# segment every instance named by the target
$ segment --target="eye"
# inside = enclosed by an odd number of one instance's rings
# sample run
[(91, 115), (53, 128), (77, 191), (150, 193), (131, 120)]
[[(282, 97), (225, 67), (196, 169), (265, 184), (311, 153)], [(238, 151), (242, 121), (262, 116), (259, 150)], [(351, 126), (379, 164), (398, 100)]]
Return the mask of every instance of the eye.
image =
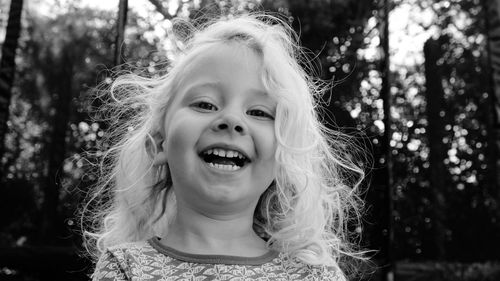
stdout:
[(252, 116), (259, 117), (257, 118), (263, 119), (274, 120), (274, 116), (272, 114), (268, 113), (265, 111), (258, 109), (254, 109), (247, 111), (247, 115), (248, 114)]
[(209, 102), (204, 101), (200, 101), (193, 104), (191, 106), (196, 108), (197, 109), (205, 111), (216, 111), (217, 109), (217, 107), (211, 103)]

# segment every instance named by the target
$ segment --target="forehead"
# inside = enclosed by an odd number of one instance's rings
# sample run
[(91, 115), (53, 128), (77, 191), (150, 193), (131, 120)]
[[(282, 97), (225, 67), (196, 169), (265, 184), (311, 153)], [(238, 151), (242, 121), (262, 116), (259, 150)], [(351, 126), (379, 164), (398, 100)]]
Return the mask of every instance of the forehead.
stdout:
[(187, 57), (184, 67), (179, 76), (178, 84), (178, 88), (182, 93), (182, 89), (195, 86), (213, 88), (246, 88), (258, 93), (267, 93), (263, 80), (263, 69), (262, 56), (252, 49), (238, 42), (221, 44), (212, 44), (204, 48), (197, 49), (191, 56)]
[(235, 42), (223, 44), (222, 43), (206, 46), (195, 51), (188, 60), (185, 66), (184, 72), (184, 76), (198, 76), (202, 75), (205, 76), (216, 75), (220, 72), (227, 72), (236, 73), (239, 71), (245, 70), (261, 74), (262, 64), (262, 58), (255, 51), (240, 43)]

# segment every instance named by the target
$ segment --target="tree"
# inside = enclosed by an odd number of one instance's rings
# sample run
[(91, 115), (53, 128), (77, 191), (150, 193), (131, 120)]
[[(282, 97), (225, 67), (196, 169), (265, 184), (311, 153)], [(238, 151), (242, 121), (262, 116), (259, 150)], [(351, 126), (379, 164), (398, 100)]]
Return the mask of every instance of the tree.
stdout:
[[(497, 190), (500, 189), (500, 166), (500, 158), (498, 158), (500, 149), (500, 5), (498, 1), (488, 0), (482, 0), (483, 8), (486, 14), (486, 30), (488, 38), (488, 59), (490, 67), (490, 73), (492, 81), (492, 89), (488, 98), (490, 100), (491, 112), (491, 117), (489, 123), (489, 142), (490, 156), (493, 161), (489, 164), (490, 168), (490, 180), (496, 183)], [(500, 190), (497, 197), (500, 201)]]
[(115, 43), (115, 65), (121, 65), (124, 61), (124, 59), (122, 55), (122, 51), (121, 51), (124, 46), (122, 46), (124, 39), (125, 28), (127, 21), (128, 4), (128, 0), (120, 0), (119, 3), (118, 15), (117, 26), (117, 32)]
[[(495, 254), (492, 250), (498, 242), (494, 237), (499, 230), (498, 197), (490, 173), (496, 171), (494, 165), (489, 164), (495, 156), (489, 153), (489, 138), (488, 121), (491, 117), (491, 103), (488, 99), (489, 84), (485, 32), (484, 11), (477, 1), (400, 1), (400, 6), (416, 13), (427, 14), (432, 20), (422, 21), (419, 26), (428, 37), (439, 38), (437, 42), (430, 40), (426, 47), (425, 72), (420, 63), (425, 63), (417, 57), (417, 63), (396, 68), (393, 90), (395, 105), (393, 113), (397, 117), (392, 141), (395, 149), (395, 154), (397, 229), (397, 251), (399, 259), (438, 259), (467, 261), (493, 259)], [(480, 234), (471, 230), (481, 229)]]
[[(16, 65), (15, 62), (15, 57), (18, 44), (18, 40), (21, 30), (21, 17), (23, 6), (23, 0), (12, 0), (10, 5), (9, 16), (5, 40), (2, 47), (2, 57), (0, 63), (0, 157), (3, 157), (4, 151), (4, 141), (7, 130), (7, 122), (9, 118), (9, 107), (11, 99), (11, 90), (14, 78)], [(2, 181), (4, 176), (4, 171), (0, 168), (0, 181)]]
[[(44, 266), (44, 262), (57, 261), (61, 271), (70, 270), (82, 274), (83, 263), (77, 257), (77, 245), (81, 245), (81, 236), (72, 231), (75, 225), (75, 212), (87, 187), (95, 181), (94, 175), (88, 173), (88, 159), (84, 159), (85, 150), (101, 148), (104, 124), (92, 121), (90, 117), (92, 106), (100, 106), (89, 99), (97, 84), (111, 81), (109, 69), (113, 66), (113, 51), (115, 47), (115, 13), (79, 7), (77, 1), (54, 5), (49, 17), (32, 10), (28, 13), (24, 23), (25, 28), (20, 40), (20, 54), (16, 71), (19, 78), (13, 86), (12, 109), (10, 113), (10, 130), (6, 136), (6, 152), (3, 164), (7, 172), (4, 185), (6, 190), (0, 198), (4, 216), (0, 230), (2, 253), (0, 260), (2, 266), (16, 269), (14, 275), (25, 275), (34, 271), (48, 274), (48, 280), (69, 280), (68, 274), (55, 274), (50, 266)], [(145, 63), (149, 71), (155, 72), (154, 63), (166, 59), (160, 51), (150, 55), (147, 50), (156, 49), (157, 37), (151, 44), (146, 36), (151, 34), (152, 26), (144, 25), (145, 20), (132, 12), (129, 20), (135, 25), (125, 37), (129, 42), (126, 55), (133, 60)], [(0, 280), (8, 273), (0, 272)], [(152, 55), (148, 59), (139, 56)]]
[(446, 173), (445, 167), (443, 161), (446, 155), (445, 148), (442, 143), (445, 129), (444, 114), (444, 104), (445, 106), (444, 92), (442, 86), (442, 72), (438, 63), (439, 58), (442, 57), (441, 46), (440, 41), (431, 38), (424, 43), (425, 68), (427, 109), (428, 129), (428, 140), (430, 144), (429, 171), (430, 169), (430, 183), (432, 187), (431, 196), (431, 200), (434, 212), (432, 218), (434, 221), (432, 232), (425, 235), (426, 239), (425, 244), (429, 249), (430, 255), (440, 260), (444, 259), (445, 249), (445, 241), (444, 237), (445, 231), (443, 224), (445, 219), (444, 215), (446, 202), (444, 198), (443, 191), (445, 188), (445, 178), (441, 176)]

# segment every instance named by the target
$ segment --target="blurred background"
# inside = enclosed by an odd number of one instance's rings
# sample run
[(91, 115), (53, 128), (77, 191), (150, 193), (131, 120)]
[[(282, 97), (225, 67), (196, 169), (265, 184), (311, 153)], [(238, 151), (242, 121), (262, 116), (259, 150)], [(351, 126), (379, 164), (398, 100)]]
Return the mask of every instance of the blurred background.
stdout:
[(100, 83), (111, 83), (110, 69), (125, 62), (152, 76), (168, 71), (168, 62), (172, 60), (175, 43), (168, 35), (174, 17), (194, 19), (207, 12), (228, 15), (250, 10), (276, 11), (286, 16), (300, 35), (319, 76), (336, 84), (322, 99), (329, 102), (323, 117), (330, 126), (354, 135), (373, 156), (363, 197), (366, 201), (367, 211), (362, 229), (358, 229), (364, 247), (378, 251), (374, 258), (378, 270), (363, 280), (500, 280), (500, 165), (498, 156), (500, 144), (500, 0), (309, 0), (219, 0), (24, 0), (0, 0), (0, 157), (0, 280), (87, 280), (93, 265), (81, 254), (83, 250), (76, 212), (88, 188), (96, 179), (89, 171), (89, 160), (84, 158), (84, 151), (98, 151), (107, 145), (104, 140), (105, 122), (92, 121), (90, 93)]

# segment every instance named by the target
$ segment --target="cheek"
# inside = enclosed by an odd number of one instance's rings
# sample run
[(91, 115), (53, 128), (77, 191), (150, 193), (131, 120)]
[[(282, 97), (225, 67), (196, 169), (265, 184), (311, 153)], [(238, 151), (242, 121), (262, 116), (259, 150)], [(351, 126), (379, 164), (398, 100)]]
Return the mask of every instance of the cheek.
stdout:
[(182, 156), (194, 150), (195, 143), (197, 139), (196, 132), (195, 124), (188, 124), (181, 118), (177, 118), (174, 122), (170, 122), (168, 130), (166, 130), (166, 140), (164, 149), (167, 153), (168, 160), (178, 161), (182, 160)]
[(277, 142), (276, 133), (273, 125), (267, 131), (265, 135), (266, 137), (265, 142), (266, 144), (265, 145), (266, 149), (269, 154), (269, 155), (272, 159), (276, 158), (274, 157), (277, 147)]
[(275, 135), (274, 128), (268, 128), (266, 131), (259, 135), (259, 136), (256, 140), (257, 144), (257, 148), (259, 151), (260, 157), (264, 163), (267, 169), (274, 172), (276, 165), (275, 155), (277, 147), (277, 141)]

